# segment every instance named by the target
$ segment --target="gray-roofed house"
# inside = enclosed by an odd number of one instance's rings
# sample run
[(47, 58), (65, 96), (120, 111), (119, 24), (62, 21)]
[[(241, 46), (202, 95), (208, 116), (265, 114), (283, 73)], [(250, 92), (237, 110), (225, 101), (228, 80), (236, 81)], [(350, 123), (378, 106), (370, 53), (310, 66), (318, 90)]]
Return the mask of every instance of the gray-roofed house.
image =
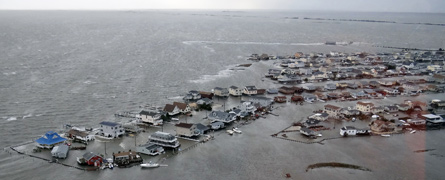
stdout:
[(205, 134), (210, 128), (209, 127), (204, 125), (200, 123), (197, 123), (196, 126), (197, 131), (198, 130), (200, 134)]
[(250, 97), (249, 100), (251, 102), (254, 104), (258, 104), (262, 107), (268, 107), (273, 103), (273, 99), (265, 97)]
[(161, 146), (157, 145), (153, 143), (146, 143), (148, 144), (143, 144), (136, 147), (136, 152), (143, 154), (145, 154), (153, 156), (157, 155), (163, 152), (164, 152), (164, 148)]
[(184, 96), (186, 97), (182, 98), (187, 101), (188, 100), (196, 100), (201, 99), (201, 94), (198, 92), (200, 91), (192, 90), (190, 91), (189, 92), (189, 93)]
[(229, 123), (237, 119), (235, 114), (219, 111), (212, 111), (208, 116), (209, 119), (215, 121), (221, 121), (219, 122)]
[(312, 94), (304, 94), (302, 95), (305, 101), (310, 102), (314, 101), (318, 98), (314, 95)]
[(152, 111), (144, 111), (144, 110), (139, 113), (139, 117), (138, 117), (142, 122), (151, 124), (156, 125), (160, 125), (164, 122), (163, 121), (161, 118), (161, 113)]
[(56, 158), (60, 158), (65, 159), (67, 156), (69, 149), (68, 145), (62, 144), (57, 146), (56, 146), (52, 149), (51, 154), (52, 156)]
[(213, 103), (213, 100), (212, 100), (208, 98), (203, 98), (197, 101), (198, 106), (199, 105), (208, 105)]
[(399, 110), (397, 106), (393, 105), (387, 105), (389, 106), (385, 106), (384, 110), (385, 108), (385, 111), (390, 112), (398, 112)]
[(229, 94), (233, 96), (241, 96), (243, 92), (244, 91), (236, 86), (230, 86), (228, 90), (229, 90)]
[(217, 121), (212, 123), (211, 124), (211, 129), (215, 130), (224, 128), (225, 126), (223, 122)]

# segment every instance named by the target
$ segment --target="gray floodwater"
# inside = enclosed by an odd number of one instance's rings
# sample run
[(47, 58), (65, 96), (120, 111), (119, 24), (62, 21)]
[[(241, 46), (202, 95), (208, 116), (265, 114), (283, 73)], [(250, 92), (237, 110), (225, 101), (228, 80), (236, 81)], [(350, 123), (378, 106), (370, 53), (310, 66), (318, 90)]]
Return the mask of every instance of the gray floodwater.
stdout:
[[(426, 23), (445, 24), (445, 14), (397, 13), (373, 13), (242, 11), (231, 12), (221, 11), (0, 11), (0, 145), (5, 147), (31, 140), (50, 130), (60, 129), (63, 124), (73, 124), (93, 126), (104, 120), (114, 120), (113, 114), (119, 111), (140, 110), (139, 106), (148, 104), (162, 106), (177, 100), (188, 91), (194, 89), (209, 91), (216, 86), (223, 87), (253, 85), (263, 88), (272, 86), (270, 81), (262, 81), (263, 73), (272, 65), (263, 61), (241, 71), (230, 70), (238, 64), (247, 63), (246, 57), (253, 53), (266, 53), (274, 55), (288, 55), (298, 52), (325, 52), (333, 51), (348, 52), (366, 51), (371, 53), (395, 50), (372, 47), (377, 45), (431, 49), (444, 48), (445, 36), (445, 26), (402, 23)], [(279, 140), (270, 136), (312, 112), (315, 107), (307, 106), (287, 106), (276, 111), (280, 116), (272, 116), (244, 127), (242, 136), (222, 137), (167, 160), (168, 168), (160, 168), (147, 171), (139, 168), (116, 169), (111, 171), (85, 172), (27, 157), (0, 152), (0, 179), (282, 179), (284, 174), (289, 173), (296, 179), (442, 179), (445, 162), (444, 131), (430, 131), (404, 136), (337, 139), (321, 144), (302, 144)], [(333, 161), (342, 162), (368, 167), (372, 172), (335, 168), (324, 168), (305, 171), (306, 166), (315, 163)], [(397, 23), (318, 20), (308, 20), (303, 17), (320, 18), (393, 21)], [(325, 41), (355, 42), (347, 46), (324, 46)], [(432, 153), (412, 153), (422, 149), (437, 149)]]

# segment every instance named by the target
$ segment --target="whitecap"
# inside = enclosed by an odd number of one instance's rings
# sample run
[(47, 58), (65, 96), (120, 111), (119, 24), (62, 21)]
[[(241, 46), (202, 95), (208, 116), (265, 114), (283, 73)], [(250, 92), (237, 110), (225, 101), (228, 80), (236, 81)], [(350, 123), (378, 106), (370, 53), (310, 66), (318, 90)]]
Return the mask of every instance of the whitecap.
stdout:
[(172, 97), (168, 97), (167, 99), (172, 100), (178, 99), (182, 99), (184, 97), (182, 96), (176, 96)]
[(190, 80), (189, 82), (196, 83), (205, 83), (216, 80), (217, 79), (228, 77), (230, 77), (234, 71), (230, 70), (232, 68), (229, 68), (221, 71), (220, 71), (215, 75), (203, 75), (198, 79), (194, 80)]
[(32, 114), (30, 112), (29, 114), (22, 117), (22, 119), (29, 118), (27, 117), (32, 117)]
[(17, 120), (17, 117), (10, 117), (6, 120), (9, 121), (13, 121)]

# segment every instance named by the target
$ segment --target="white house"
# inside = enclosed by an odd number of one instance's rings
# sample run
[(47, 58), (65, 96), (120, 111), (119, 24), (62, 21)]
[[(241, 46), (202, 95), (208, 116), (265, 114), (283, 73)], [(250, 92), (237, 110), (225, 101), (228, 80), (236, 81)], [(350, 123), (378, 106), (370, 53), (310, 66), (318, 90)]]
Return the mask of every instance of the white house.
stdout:
[(164, 111), (169, 115), (171, 116), (176, 115), (180, 113), (180, 111), (179, 107), (176, 106), (171, 104), (166, 104), (163, 110)]
[(233, 96), (241, 96), (243, 92), (243, 90), (235, 86), (230, 86), (229, 89), (229, 94)]
[(257, 88), (254, 86), (246, 86), (243, 90), (243, 94), (250, 95), (256, 95), (257, 93)]
[(101, 127), (100, 134), (105, 137), (110, 137), (115, 138), (123, 135), (125, 131), (121, 124), (116, 123), (112, 122), (104, 121), (100, 123)]
[(194, 124), (184, 123), (180, 123), (175, 125), (176, 129), (176, 135), (178, 136), (182, 136), (191, 137), (200, 135), (199, 130), (198, 130), (196, 125)]
[(163, 121), (161, 118), (161, 114), (156, 112), (148, 111), (141, 111), (138, 117), (142, 122), (151, 124), (156, 125), (160, 125), (164, 122)]
[(244, 101), (246, 102), (242, 102), (240, 106), (240, 110), (243, 111), (253, 113), (256, 111), (256, 107), (252, 105), (254, 104), (253, 103), (249, 101)]
[(354, 127), (352, 126), (345, 126), (340, 129), (340, 134), (341, 136), (356, 135), (357, 131), (358, 130)]
[(184, 114), (192, 111), (191, 110), (191, 109), (189, 105), (185, 103), (178, 102), (174, 102), (173, 105), (179, 108), (179, 111)]
[(340, 135), (342, 136), (346, 136), (353, 135), (351, 136), (360, 135), (365, 135), (369, 134), (370, 130), (368, 129), (358, 129), (352, 126), (345, 126), (340, 129)]
[(223, 97), (227, 97), (229, 96), (229, 92), (227, 88), (215, 87), (214, 90), (214, 95), (216, 96)]

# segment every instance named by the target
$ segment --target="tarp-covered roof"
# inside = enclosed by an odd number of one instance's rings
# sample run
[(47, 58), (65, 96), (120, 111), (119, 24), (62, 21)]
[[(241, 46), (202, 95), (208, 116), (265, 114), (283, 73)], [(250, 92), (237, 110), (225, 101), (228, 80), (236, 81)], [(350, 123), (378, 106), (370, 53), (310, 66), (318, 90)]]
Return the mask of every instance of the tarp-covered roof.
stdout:
[(58, 133), (52, 131), (48, 131), (45, 135), (40, 138), (36, 140), (37, 143), (45, 145), (51, 145), (62, 142), (66, 140), (68, 140), (59, 136), (61, 135), (56, 134)]

